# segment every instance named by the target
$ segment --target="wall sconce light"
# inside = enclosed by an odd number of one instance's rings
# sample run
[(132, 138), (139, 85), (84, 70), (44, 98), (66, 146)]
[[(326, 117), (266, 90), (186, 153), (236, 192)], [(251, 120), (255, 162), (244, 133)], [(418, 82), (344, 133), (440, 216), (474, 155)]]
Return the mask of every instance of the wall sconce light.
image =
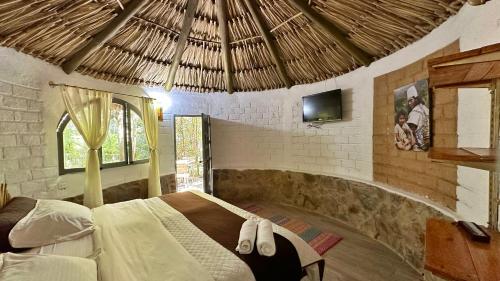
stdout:
[(144, 88), (144, 90), (147, 94), (149, 96), (153, 98), (155, 98), (154, 104), (155, 108), (155, 112), (159, 121), (162, 122), (164, 119), (164, 111), (168, 110), (172, 104), (171, 95), (162, 88), (157, 87), (153, 87), (151, 88)]
[(163, 115), (163, 109), (162, 107), (158, 105), (158, 106), (155, 107), (156, 114), (158, 119), (158, 121), (162, 122), (164, 120)]

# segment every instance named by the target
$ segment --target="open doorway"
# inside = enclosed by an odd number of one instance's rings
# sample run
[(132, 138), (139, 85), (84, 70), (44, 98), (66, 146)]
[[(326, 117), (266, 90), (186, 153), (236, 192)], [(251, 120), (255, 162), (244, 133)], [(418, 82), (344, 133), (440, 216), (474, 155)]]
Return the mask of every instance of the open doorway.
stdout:
[(211, 166), (210, 143), (210, 118), (206, 115), (175, 115), (174, 120), (175, 136), (176, 172), (177, 192), (192, 190), (197, 190), (211, 193)]

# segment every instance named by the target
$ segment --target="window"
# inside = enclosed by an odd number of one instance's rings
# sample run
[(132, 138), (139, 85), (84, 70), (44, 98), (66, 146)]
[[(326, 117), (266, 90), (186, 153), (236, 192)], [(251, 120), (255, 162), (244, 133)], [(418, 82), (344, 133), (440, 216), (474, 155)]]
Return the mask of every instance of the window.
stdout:
[(149, 147), (147, 142), (144, 124), (142, 120), (139, 115), (135, 112), (131, 110), (130, 120), (131, 128), (130, 132), (131, 138), (131, 153), (134, 159), (139, 160), (143, 160), (148, 159), (149, 155)]
[[(99, 152), (101, 168), (108, 168), (148, 162), (149, 154), (149, 148), (146, 137), (144, 125), (139, 112), (134, 106), (120, 99), (113, 99), (111, 110), (110, 121), (107, 136)], [(57, 131), (59, 166), (59, 173), (64, 174), (84, 171), (88, 149), (87, 146), (67, 113), (64, 113), (59, 123)]]

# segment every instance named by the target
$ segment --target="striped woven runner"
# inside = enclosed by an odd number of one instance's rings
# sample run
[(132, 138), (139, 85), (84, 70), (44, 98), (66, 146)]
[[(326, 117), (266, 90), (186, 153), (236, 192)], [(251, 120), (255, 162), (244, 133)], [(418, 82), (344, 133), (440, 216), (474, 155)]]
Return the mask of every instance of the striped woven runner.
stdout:
[(242, 208), (261, 217), (268, 219), (274, 223), (283, 227), (295, 233), (305, 241), (313, 248), (315, 249), (318, 254), (322, 255), (342, 240), (343, 238), (332, 233), (324, 232), (317, 228), (300, 220), (284, 216), (279, 214), (275, 214), (256, 204), (245, 204)]

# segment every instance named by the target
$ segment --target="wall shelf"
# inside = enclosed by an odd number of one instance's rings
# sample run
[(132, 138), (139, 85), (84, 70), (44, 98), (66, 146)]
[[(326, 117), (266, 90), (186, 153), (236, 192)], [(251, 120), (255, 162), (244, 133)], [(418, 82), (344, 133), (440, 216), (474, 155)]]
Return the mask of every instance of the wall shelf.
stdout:
[(494, 171), (496, 170), (496, 158), (497, 150), (492, 148), (431, 148), (429, 151), (428, 156), (432, 161), (452, 164), (487, 170)]
[(490, 231), (491, 240), (489, 244), (471, 241), (465, 232), (453, 223), (447, 221), (435, 219), (429, 219), (427, 222), (425, 239), (426, 243), (425, 258), (425, 269), (446, 280), (454, 280), (495, 281), (500, 280), (500, 233), (494, 231)]
[(432, 88), (455, 88), (459, 87), (490, 88), (492, 81), (500, 77), (500, 44), (496, 44), (481, 48), (441, 57), (433, 59), (428, 61), (429, 79), (429, 83)]
[(499, 226), (499, 205), (500, 189), (499, 185), (500, 179), (496, 163), (496, 148), (499, 147), (500, 137), (500, 43), (476, 49), (436, 58), (428, 61), (429, 84), (432, 89), (445, 88), (467, 88), (471, 87), (480, 88), (488, 88), (491, 93), (490, 126), (490, 149), (470, 148), (432, 148), (428, 156), (434, 161), (482, 169), (489, 171), (490, 184), (489, 205), (489, 225), (491, 229), (498, 230)]

